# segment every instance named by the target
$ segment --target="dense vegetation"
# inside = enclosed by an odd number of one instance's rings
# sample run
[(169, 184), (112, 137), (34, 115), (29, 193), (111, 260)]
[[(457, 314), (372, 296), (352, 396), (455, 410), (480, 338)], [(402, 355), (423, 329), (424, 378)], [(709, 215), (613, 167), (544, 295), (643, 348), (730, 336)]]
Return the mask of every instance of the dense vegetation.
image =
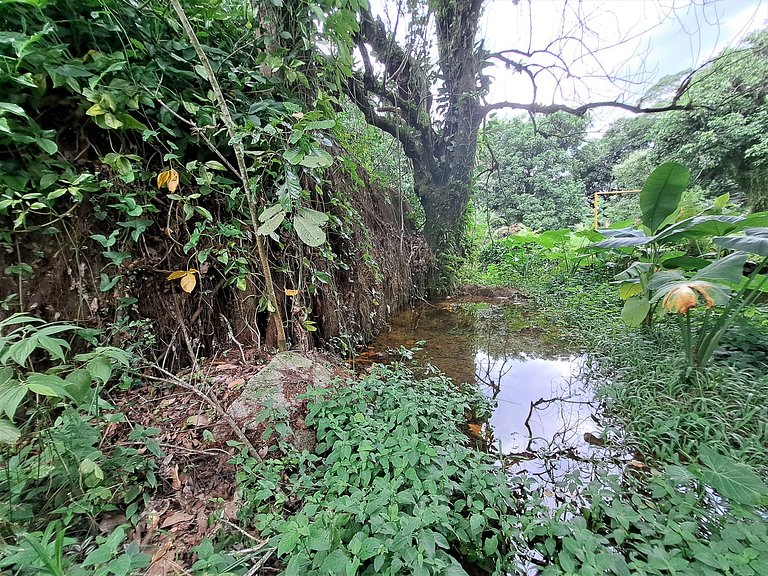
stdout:
[[(768, 31), (757, 32), (701, 68), (663, 79), (632, 109), (655, 113), (618, 119), (598, 138), (588, 139), (590, 105), (484, 104), (490, 80), (484, 70), (494, 58), (523, 76), (538, 67), (534, 54), (517, 49), (489, 55), (476, 40), (483, 2), (412, 2), (403, 7), (405, 35), (358, 0), (302, 0), (297, 2), (25, 0), (0, 4), (0, 538), (0, 570), (3, 574), (122, 575), (176, 571), (193, 575), (318, 574), (762, 575), (768, 573), (768, 427), (768, 308), (768, 192)], [(433, 368), (414, 365), (406, 348), (399, 361), (358, 375), (340, 370), (332, 384), (291, 392), (300, 399), (300, 416), (267, 397), (250, 429), (226, 412), (246, 377), (221, 380), (220, 366), (249, 367), (288, 347), (307, 353), (316, 346), (349, 355), (416, 294), (445, 292), (461, 280), (523, 289), (577, 345), (594, 355), (610, 378), (595, 382), (617, 449), (633, 453), (633, 464), (600, 466), (592, 483), (574, 475), (556, 487), (571, 496), (553, 504), (545, 488), (510, 472), (468, 430), (490, 416), (494, 406), (473, 383), (452, 382)], [(189, 494), (201, 475), (194, 459), (230, 471), (228, 495)], [(590, 228), (593, 192), (642, 187), (642, 193), (601, 199), (600, 230)], [(194, 514), (166, 511), (190, 500), (204, 501)], [(502, 108), (526, 109), (530, 116), (485, 117)], [(308, 427), (317, 443), (309, 451), (295, 433)], [(200, 403), (179, 419), (175, 410), (191, 398)], [(305, 383), (305, 374), (291, 374), (293, 384)]]

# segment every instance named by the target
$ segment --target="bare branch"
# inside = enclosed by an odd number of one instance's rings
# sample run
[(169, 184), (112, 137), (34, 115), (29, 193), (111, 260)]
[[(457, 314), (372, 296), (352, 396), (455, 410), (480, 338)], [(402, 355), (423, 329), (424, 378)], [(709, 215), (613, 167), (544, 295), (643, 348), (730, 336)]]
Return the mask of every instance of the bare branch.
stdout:
[(500, 102), (486, 105), (481, 109), (485, 113), (500, 109), (523, 110), (535, 114), (549, 114), (557, 112), (563, 112), (579, 116), (581, 116), (593, 109), (606, 108), (615, 108), (635, 113), (658, 113), (670, 111), (688, 110), (692, 110), (696, 107), (690, 103), (682, 105), (680, 104), (672, 104), (664, 106), (652, 107), (637, 106), (615, 101), (603, 101), (601, 102), (593, 102), (575, 107), (559, 104), (518, 103), (512, 102)]

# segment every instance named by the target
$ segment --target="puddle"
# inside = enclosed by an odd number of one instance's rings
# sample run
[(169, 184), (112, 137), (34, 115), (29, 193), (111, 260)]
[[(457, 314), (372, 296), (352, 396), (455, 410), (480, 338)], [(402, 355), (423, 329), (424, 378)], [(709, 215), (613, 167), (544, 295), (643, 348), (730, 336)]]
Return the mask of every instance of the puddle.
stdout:
[(424, 340), (423, 349), (414, 353), (414, 359), (431, 363), (457, 382), (476, 382), (487, 396), (495, 400), (498, 406), (481, 433), (490, 448), (513, 475), (524, 473), (538, 478), (552, 493), (552, 499), (559, 500), (561, 495), (554, 492), (554, 485), (575, 471), (585, 479), (591, 478), (593, 471), (592, 461), (605, 459), (605, 450), (599, 447), (601, 431), (592, 386), (598, 377), (594, 361), (587, 355), (580, 353), (547, 320), (528, 305), (490, 298), (479, 302), (475, 298), (450, 300), (423, 305), (397, 315), (358, 361), (383, 361), (399, 359), (398, 349), (412, 348)]

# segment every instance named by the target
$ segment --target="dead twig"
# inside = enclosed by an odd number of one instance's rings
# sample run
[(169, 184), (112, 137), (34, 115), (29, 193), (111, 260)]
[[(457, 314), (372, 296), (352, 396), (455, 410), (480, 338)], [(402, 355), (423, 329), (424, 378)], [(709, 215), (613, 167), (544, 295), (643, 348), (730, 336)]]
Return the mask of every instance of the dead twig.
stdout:
[(180, 378), (157, 365), (153, 365), (152, 368), (163, 374), (166, 378), (162, 378), (146, 375), (141, 377), (156, 381), (169, 381), (178, 386), (193, 393), (202, 399), (212, 407), (216, 413), (228, 423), (232, 431), (237, 437), (247, 448), (250, 456), (258, 461), (262, 460), (261, 456), (234, 419), (227, 412), (221, 404), (204, 392), (196, 387), (186, 382)]

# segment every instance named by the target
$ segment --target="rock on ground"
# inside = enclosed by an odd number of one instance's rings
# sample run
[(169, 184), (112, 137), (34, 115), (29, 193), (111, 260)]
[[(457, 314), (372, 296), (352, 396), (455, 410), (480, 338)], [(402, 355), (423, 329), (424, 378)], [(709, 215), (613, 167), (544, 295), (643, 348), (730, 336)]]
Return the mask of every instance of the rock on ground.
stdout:
[(259, 434), (264, 430), (265, 425), (258, 417), (266, 410), (286, 411), (285, 418), (291, 425), (293, 433), (290, 439), (299, 450), (314, 450), (316, 440), (314, 432), (306, 429), (303, 418), (305, 414), (306, 404), (297, 397), (307, 391), (307, 387), (323, 387), (329, 385), (334, 377), (330, 363), (318, 355), (310, 356), (290, 351), (277, 354), (261, 371), (250, 378), (245, 385), (240, 396), (227, 409), (228, 413), (248, 435)]

